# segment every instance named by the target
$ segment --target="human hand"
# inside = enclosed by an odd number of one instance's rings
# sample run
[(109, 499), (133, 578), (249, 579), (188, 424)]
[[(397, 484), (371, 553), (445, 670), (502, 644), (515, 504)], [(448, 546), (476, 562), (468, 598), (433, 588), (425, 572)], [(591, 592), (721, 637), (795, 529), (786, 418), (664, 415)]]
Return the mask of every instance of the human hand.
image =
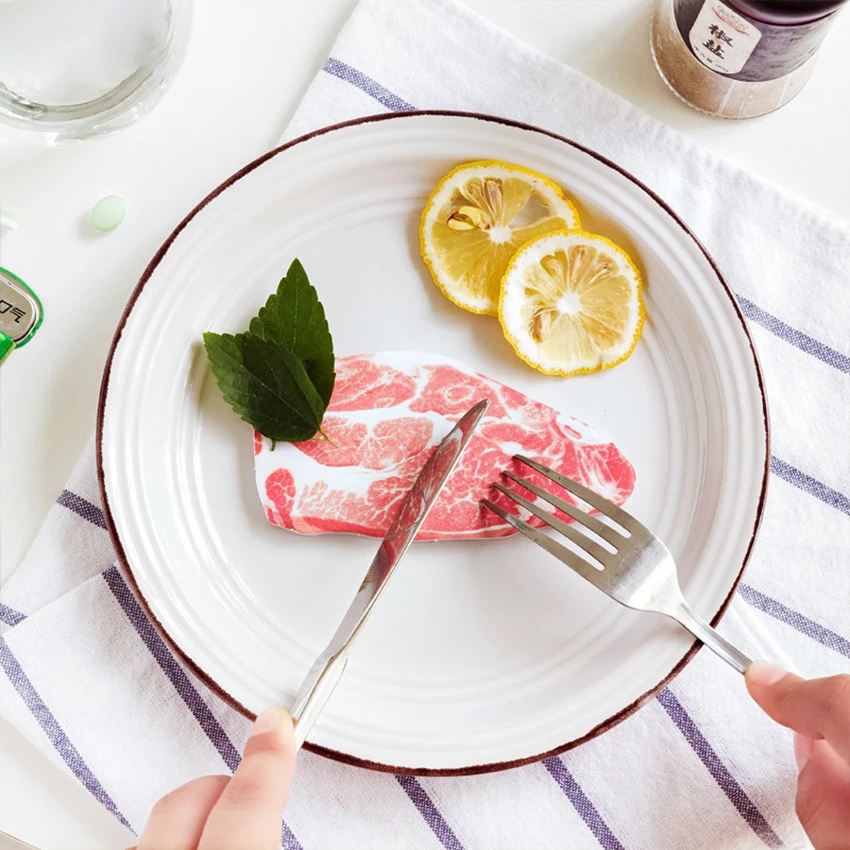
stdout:
[(748, 690), (753, 698), (772, 719), (794, 731), (794, 748), (799, 770), (796, 810), (801, 823), (816, 850), (848, 850), (850, 846), (850, 674), (807, 680), (764, 662), (757, 662), (749, 666), (745, 675)]
[(282, 814), (287, 801), (295, 766), (296, 751), (291, 717), (284, 711), (273, 707), (258, 717), (245, 748), (244, 756), (233, 776), (207, 776), (192, 781), (168, 794), (156, 803), (138, 843), (137, 850), (279, 850), (281, 844)]

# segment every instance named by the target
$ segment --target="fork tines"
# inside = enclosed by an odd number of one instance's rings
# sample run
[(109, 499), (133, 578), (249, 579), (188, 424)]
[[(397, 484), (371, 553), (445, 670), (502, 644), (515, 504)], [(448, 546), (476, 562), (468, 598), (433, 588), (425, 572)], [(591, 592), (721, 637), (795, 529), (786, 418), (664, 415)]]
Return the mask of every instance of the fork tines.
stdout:
[(486, 499), (481, 502), (524, 535), (589, 579), (594, 580), (599, 569), (611, 564), (615, 553), (627, 539), (632, 519), (626, 513), (584, 486), (538, 462), (517, 454), (515, 459), (530, 467), (620, 525), (626, 533), (617, 530), (565, 500), (532, 482), (509, 471), (503, 471), (503, 476), (548, 503), (609, 544), (615, 552), (606, 548), (587, 535), (543, 508), (540, 504), (525, 497), (500, 482), (494, 482), (495, 488), (569, 540), (599, 564), (598, 568), (519, 517)]
[[(483, 505), (617, 602), (634, 610), (660, 613), (674, 619), (736, 670), (743, 673), (752, 662), (748, 655), (727, 640), (689, 606), (679, 586), (674, 558), (662, 541), (634, 517), (577, 482), (531, 459), (516, 454), (515, 459), (580, 500), (620, 527), (614, 528), (546, 488), (508, 471), (501, 474), (534, 498), (529, 498), (500, 482), (494, 482), (494, 488), (529, 514), (529, 522), (489, 500), (481, 500)], [(566, 539), (567, 546), (532, 525), (533, 516), (541, 520)], [(569, 524), (545, 508), (545, 504), (573, 519), (575, 524)]]
[[(535, 470), (574, 495), (600, 513), (612, 520), (626, 530), (627, 534), (637, 529), (638, 523), (631, 515), (584, 485), (536, 461), (521, 455), (514, 455), (515, 459)], [(578, 512), (583, 514), (582, 521), (589, 515), (583, 511)]]

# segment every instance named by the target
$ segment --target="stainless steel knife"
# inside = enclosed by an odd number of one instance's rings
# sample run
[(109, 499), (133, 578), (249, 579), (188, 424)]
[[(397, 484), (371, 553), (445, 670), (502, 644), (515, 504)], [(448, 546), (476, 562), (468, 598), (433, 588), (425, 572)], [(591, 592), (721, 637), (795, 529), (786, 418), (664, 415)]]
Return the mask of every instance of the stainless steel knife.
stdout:
[(342, 675), (352, 646), (385, 586), (415, 537), (470, 440), (475, 429), (489, 406), (489, 400), (484, 400), (473, 406), (458, 422), (442, 441), (424, 467), (400, 507), (359, 589), (329, 644), (312, 666), (289, 709), (295, 725), (296, 744), (300, 748)]

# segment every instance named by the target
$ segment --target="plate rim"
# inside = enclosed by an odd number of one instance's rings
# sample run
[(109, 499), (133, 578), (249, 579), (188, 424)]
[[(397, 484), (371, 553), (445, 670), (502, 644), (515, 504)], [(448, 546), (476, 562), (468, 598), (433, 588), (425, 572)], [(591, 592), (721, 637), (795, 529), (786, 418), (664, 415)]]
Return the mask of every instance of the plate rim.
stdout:
[[(95, 437), (97, 479), (106, 525), (122, 574), (146, 614), (165, 643), (202, 683), (226, 704), (251, 721), (257, 716), (223, 688), (184, 651), (168, 632), (144, 597), (122, 545), (111, 510), (107, 491), (103, 457), (103, 441), (106, 406), (114, 357), (125, 327), (145, 286), (179, 235), (200, 212), (228, 188), (272, 158), (300, 144), (335, 131), (359, 125), (426, 116), (472, 119), (541, 134), (587, 154), (620, 174), (645, 192), (695, 244), (708, 262), (734, 310), (750, 348), (760, 394), (765, 435), (765, 460), (755, 518), (748, 545), (739, 570), (725, 598), (710, 622), (713, 627), (723, 618), (747, 567), (763, 521), (770, 469), (771, 428), (765, 382), (758, 354), (739, 304), (710, 252), (673, 209), (653, 190), (623, 167), (590, 148), (567, 137), (528, 123), (479, 112), (429, 109), (369, 115), (322, 127), (281, 144), (253, 160), (227, 178), (202, 199), (178, 224), (155, 253), (136, 284), (121, 315), (109, 348), (99, 390)], [(602, 721), (586, 733), (542, 753), (518, 759), (452, 768), (432, 768), (391, 765), (359, 757), (325, 746), (304, 742), (303, 749), (345, 764), (381, 772), (419, 776), (466, 776), (502, 771), (538, 762), (563, 753), (599, 736), (628, 718), (665, 688), (690, 662), (703, 645), (696, 640), (662, 680), (629, 704)]]

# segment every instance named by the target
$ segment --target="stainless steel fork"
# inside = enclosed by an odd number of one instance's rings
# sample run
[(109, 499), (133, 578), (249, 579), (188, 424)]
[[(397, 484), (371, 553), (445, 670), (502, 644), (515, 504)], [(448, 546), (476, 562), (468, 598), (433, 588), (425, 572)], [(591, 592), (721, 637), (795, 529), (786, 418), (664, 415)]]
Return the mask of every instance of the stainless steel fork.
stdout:
[[(752, 661), (696, 614), (685, 600), (679, 586), (674, 558), (662, 541), (631, 515), (579, 483), (527, 457), (516, 455), (515, 459), (541, 474), (602, 514), (623, 530), (618, 530), (532, 482), (509, 471), (502, 472), (504, 476), (544, 500), (570, 517), (585, 531), (579, 530), (503, 484), (494, 482), (497, 489), (561, 534), (597, 562), (597, 566), (525, 521), (487, 500), (481, 502), (530, 539), (622, 605), (633, 609), (664, 614), (679, 622), (704, 644), (742, 674)], [(600, 544), (585, 532), (589, 531), (606, 542), (614, 551)]]

